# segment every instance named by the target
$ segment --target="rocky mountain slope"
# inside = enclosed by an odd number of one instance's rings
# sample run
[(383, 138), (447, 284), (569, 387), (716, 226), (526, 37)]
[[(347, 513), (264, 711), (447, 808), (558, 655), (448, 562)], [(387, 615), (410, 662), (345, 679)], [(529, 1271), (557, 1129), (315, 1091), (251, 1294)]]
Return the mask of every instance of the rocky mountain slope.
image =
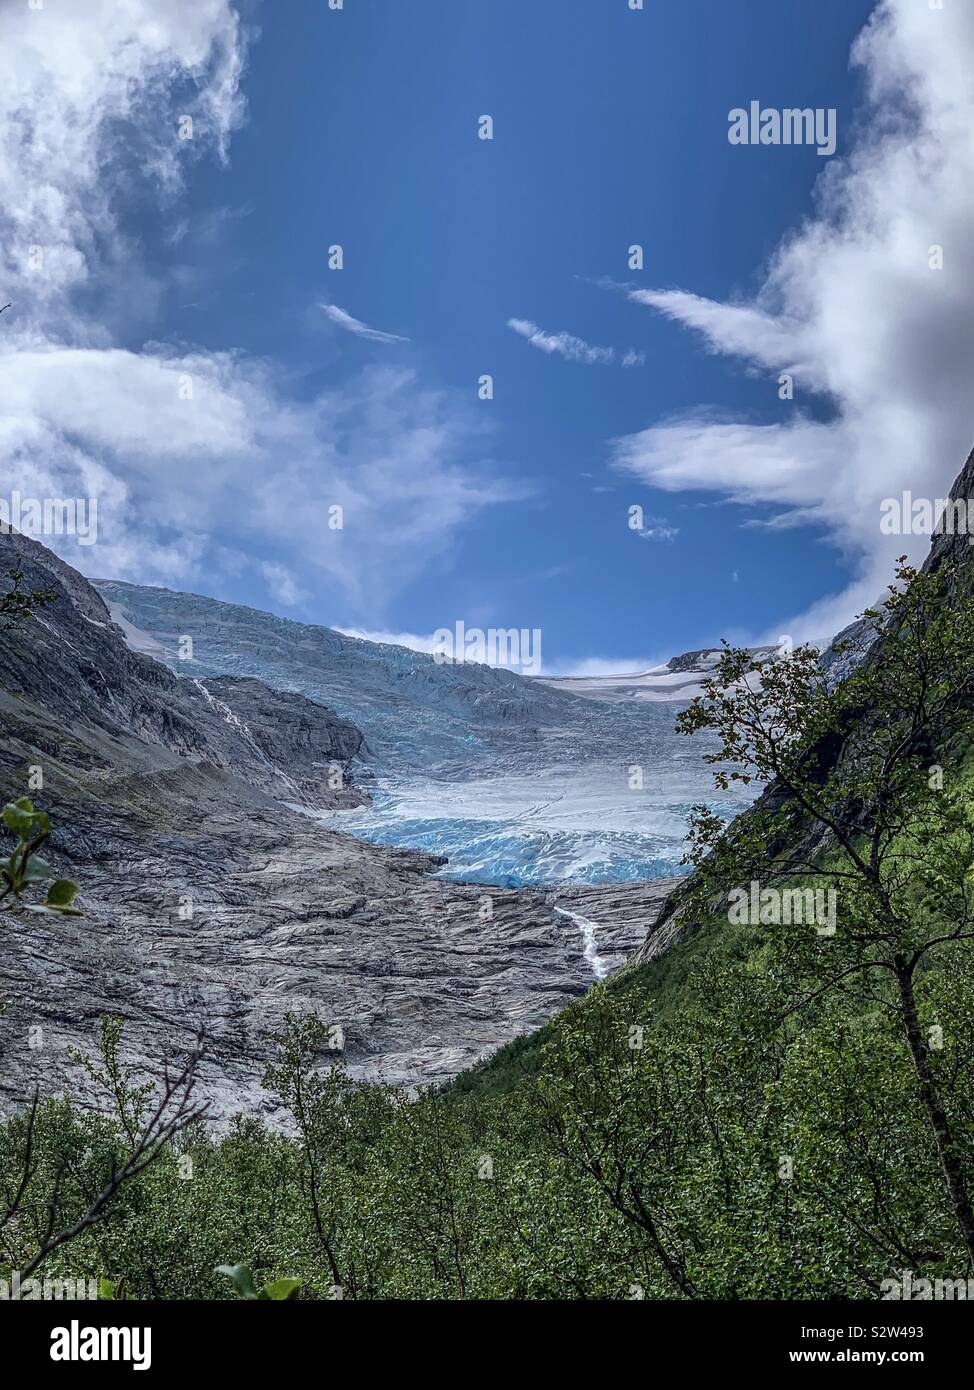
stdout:
[[(168, 768), (184, 760), (236, 772), (265, 791), (323, 807), (361, 804), (362, 795), (350, 788), (329, 788), (337, 766), (345, 783), (364, 740), (355, 725), (302, 696), (272, 690), (250, 680), (179, 680), (162, 665), (129, 649), (98, 594), (75, 572), (36, 542), (12, 534), (0, 537), (0, 565), (9, 570), (14, 553), (19, 554), (27, 586), (52, 588), (57, 599), (35, 615), (25, 633), (4, 641), (1, 704), (5, 740), (31, 742), (39, 729), (53, 722), (68, 727), (79, 752), (86, 745), (95, 755), (94, 768), (131, 764), (142, 771)], [(119, 743), (108, 757), (98, 749), (109, 740)]]
[[(29, 584), (53, 587), (57, 600), (19, 629), (0, 635), (0, 796), (23, 795), (39, 769), (44, 785), (32, 795), (56, 820), (49, 858), (81, 884), (82, 918), (62, 919), (0, 910), (0, 997), (8, 1006), (0, 1022), (0, 1099), (20, 1103), (36, 1083), (49, 1093), (72, 1073), (65, 1044), (90, 1049), (101, 1013), (124, 1015), (130, 1054), (152, 1071), (203, 1032), (207, 1043), (201, 1084), (217, 1118), (263, 1105), (259, 1077), (284, 1012), (313, 1009), (332, 1026), (354, 1074), (414, 1083), (446, 1078), (518, 1034), (535, 1028), (639, 944), (672, 883), (591, 889), (582, 906), (556, 894), (442, 882), (428, 876), (438, 861), (425, 854), (380, 848), (325, 828), (292, 806), (317, 810), (362, 799), (354, 781), (366, 750), (354, 723), (302, 694), (272, 689), (248, 676), (182, 676), (130, 647), (94, 587), (43, 547), (16, 535), (0, 535), (0, 572), (19, 554)], [(511, 676), (497, 687), (512, 703), (537, 701)], [(482, 713), (485, 731), (507, 718), (501, 709)]]
[[(838, 682), (858, 664), (882, 660), (883, 642), (866, 619), (860, 618), (847, 626), (822, 653), (822, 663), (828, 683)], [(633, 955), (630, 964), (637, 967), (658, 959), (675, 943), (694, 931), (696, 924), (683, 909), (681, 886), (677, 885), (673, 894), (653, 923), (645, 941)], [(951, 568), (963, 593), (974, 602), (974, 551), (971, 547), (971, 539), (964, 531), (935, 530), (923, 571), (932, 572), (945, 565)], [(852, 745), (854, 734), (844, 743), (832, 740), (814, 751), (823, 777), (840, 764)], [(972, 450), (949, 492), (950, 500), (964, 499), (969, 507), (974, 497), (974, 454)], [(781, 799), (784, 794), (779, 785), (772, 783), (762, 791), (757, 806)], [(808, 858), (820, 840), (810, 836), (807, 842), (790, 848)], [(848, 651), (838, 653), (833, 649), (837, 643), (847, 643)]]

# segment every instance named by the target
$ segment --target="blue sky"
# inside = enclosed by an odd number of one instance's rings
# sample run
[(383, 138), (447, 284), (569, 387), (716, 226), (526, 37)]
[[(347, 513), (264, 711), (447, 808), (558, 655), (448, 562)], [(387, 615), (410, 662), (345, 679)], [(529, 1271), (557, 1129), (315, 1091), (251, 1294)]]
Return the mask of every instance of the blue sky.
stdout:
[[(628, 668), (727, 636), (827, 632), (873, 595), (891, 555), (873, 536), (875, 491), (928, 474), (945, 486), (963, 461), (962, 362), (938, 375), (929, 343), (952, 344), (953, 313), (938, 283), (923, 304), (922, 338), (948, 423), (896, 417), (863, 366), (905, 335), (889, 305), (927, 295), (926, 245), (962, 225), (969, 208), (964, 161), (943, 187), (925, 188), (937, 217), (887, 239), (874, 194), (899, 176), (908, 205), (930, 169), (903, 169), (903, 147), (877, 149), (875, 133), (897, 103), (889, 77), (920, 85), (938, 73), (897, 71), (924, 42), (941, 62), (971, 37), (967, 21), (919, 14), (917, 0), (887, 0), (872, 40), (849, 62), (874, 0), (651, 0), (640, 13), (621, 0), (347, 0), (339, 12), (316, 0), (275, 5), (163, 0), (132, 22), (141, 67), (122, 44), (108, 63), (78, 22), (49, 17), (11, 36), (52, 64), (91, 65), (93, 93), (81, 127), (94, 172), (89, 183), (47, 145), (51, 184), (75, 212), (45, 234), (65, 250), (45, 291), (25, 282), (5, 364), (20, 413), (35, 412), (19, 453), (26, 486), (83, 485), (98, 492), (103, 539), (87, 551), (57, 544), (88, 572), (182, 587), (357, 631), (424, 635), (457, 622), (541, 628), (546, 669)], [(728, 141), (728, 112), (757, 99), (766, 107), (836, 108), (840, 143), (834, 161), (807, 147), (734, 147)], [(868, 444), (909, 440), (884, 477), (871, 472)], [(917, 381), (916, 362), (889, 365), (889, 393), (903, 406), (896, 375)], [(194, 112), (194, 140), (177, 144), (171, 137), (181, 112)], [(196, 387), (177, 413), (166, 381), (186, 378)], [(511, 319), (538, 326), (547, 352), (510, 327)], [(779, 400), (778, 376), (796, 372), (796, 400)], [(346, 508), (340, 533), (325, 524), (330, 502)], [(859, 294), (874, 337), (859, 348)], [(644, 270), (627, 268), (630, 244), (644, 245)], [(630, 506), (645, 509), (644, 535), (628, 527)], [(344, 269), (328, 270), (328, 246), (342, 244)], [(43, 215), (34, 205), (19, 218), (19, 237)], [(494, 140), (477, 139), (480, 115), (494, 118)], [(477, 398), (481, 374), (493, 376), (494, 400)], [(91, 417), (104, 399), (112, 427)]]

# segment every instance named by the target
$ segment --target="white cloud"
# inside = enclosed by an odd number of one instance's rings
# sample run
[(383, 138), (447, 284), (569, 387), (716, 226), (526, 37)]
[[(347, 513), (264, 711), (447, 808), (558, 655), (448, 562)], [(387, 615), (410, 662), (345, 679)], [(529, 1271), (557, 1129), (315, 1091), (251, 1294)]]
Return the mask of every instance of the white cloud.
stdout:
[(338, 306), (331, 304), (322, 304), (321, 307), (330, 321), (339, 327), (357, 336), (370, 340), (385, 343), (408, 342), (408, 338), (372, 328), (350, 315)]
[[(709, 490), (745, 504), (773, 504), (779, 524), (817, 523), (857, 566), (854, 583), (788, 623), (796, 635), (818, 636), (837, 629), (884, 587), (898, 553), (923, 556), (927, 538), (881, 536), (879, 501), (910, 488), (916, 496), (941, 497), (964, 461), (971, 442), (970, 382), (974, 376), (974, 240), (974, 82), (974, 5), (953, 5), (937, 11), (911, 0), (882, 0), (852, 54), (867, 79), (868, 106), (846, 158), (832, 161), (817, 185), (815, 213), (780, 246), (753, 301), (725, 304), (675, 290), (633, 290), (629, 296), (702, 335), (708, 351), (733, 356), (771, 375), (769, 390), (776, 390), (779, 373), (794, 374), (795, 412), (783, 423), (762, 425), (700, 413), (666, 421), (615, 443), (614, 466), (666, 491)], [(834, 415), (823, 423), (802, 412), (800, 403), (814, 394), (831, 402)], [(945, 269), (929, 269), (932, 246), (943, 246)]]
[[(563, 332), (552, 334), (545, 331), (531, 321), (511, 317), (507, 322), (507, 326), (524, 338), (533, 346), (549, 354), (558, 354), (566, 360), (592, 365), (612, 365), (617, 359), (616, 349), (610, 347), (596, 347), (573, 335)], [(621, 358), (621, 364), (625, 367), (641, 365), (646, 357), (644, 353), (629, 349)]]
[[(306, 403), (286, 400), (272, 367), (229, 354), (50, 347), (0, 353), (0, 381), (7, 407), (0, 437), (24, 495), (98, 496), (99, 544), (68, 558), (100, 575), (183, 582), (212, 554), (239, 552), (296, 571), (295, 588), (330, 587), (353, 608), (369, 612), (448, 549), (460, 525), (487, 506), (525, 495), (527, 489), (460, 466), (453, 456), (472, 431), (447, 396), (423, 389), (412, 370), (372, 369)], [(329, 526), (333, 506), (342, 508), (340, 528)]]
[(260, 570), (273, 597), (285, 607), (293, 607), (305, 601), (308, 597), (307, 593), (300, 587), (292, 573), (283, 565), (265, 561), (260, 564)]
[(426, 635), (405, 632), (400, 632), (348, 627), (336, 627), (335, 630), (355, 639), (381, 644), (402, 647), (418, 652), (432, 654), (436, 645), (433, 633)]
[[(107, 267), (121, 262), (129, 249), (113, 210), (120, 184), (131, 167), (140, 166), (171, 196), (179, 184), (182, 161), (210, 148), (225, 158), (230, 133), (243, 114), (239, 86), (244, 57), (244, 36), (227, 0), (87, 0), (84, 5), (6, 5), (0, 18), (0, 264), (8, 299), (14, 300), (18, 321), (48, 331), (67, 310), (66, 296), (92, 285)], [(191, 118), (193, 139), (178, 139), (179, 119)]]
[[(752, 306), (719, 303), (682, 291), (637, 290), (629, 291), (631, 301), (653, 307), (672, 320), (702, 332), (714, 351), (744, 356), (765, 367), (778, 368), (784, 365), (806, 374), (814, 370), (814, 355), (807, 363), (802, 357), (802, 328), (801, 323), (782, 321)], [(824, 381), (816, 379), (816, 387), (824, 385)]]
[[(463, 461), (486, 431), (479, 415), (423, 385), (410, 370), (367, 370), (308, 399), (290, 395), (286, 374), (243, 353), (164, 344), (122, 345), (108, 329), (108, 305), (124, 301), (128, 287), (150, 284), (123, 216), (135, 182), (167, 204), (179, 194), (183, 161), (208, 151), (226, 159), (230, 135), (243, 114), (240, 86), (246, 39), (230, 0), (86, 0), (86, 4), (6, 5), (0, 15), (0, 273), (5, 300), (15, 301), (0, 334), (1, 441), (13, 480), (24, 495), (98, 497), (98, 544), (84, 549), (52, 539), (70, 561), (97, 575), (188, 586), (197, 575), (259, 573), (278, 602), (291, 606), (313, 587), (356, 612), (371, 612), (430, 563), (442, 563), (462, 526), (483, 509), (527, 492)], [(192, 116), (193, 140), (178, 139), (182, 116)], [(343, 509), (342, 528), (328, 526), (334, 506)]]

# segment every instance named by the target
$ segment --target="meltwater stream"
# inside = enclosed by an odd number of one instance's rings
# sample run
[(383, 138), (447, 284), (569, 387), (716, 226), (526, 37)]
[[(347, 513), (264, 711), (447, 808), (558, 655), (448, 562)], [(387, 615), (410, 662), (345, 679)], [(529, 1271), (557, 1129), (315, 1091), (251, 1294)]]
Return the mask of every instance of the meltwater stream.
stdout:
[(579, 914), (555, 905), (554, 911), (573, 923), (580, 933), (583, 943), (583, 955), (597, 981), (604, 979), (609, 971), (609, 967), (598, 952), (597, 924)]

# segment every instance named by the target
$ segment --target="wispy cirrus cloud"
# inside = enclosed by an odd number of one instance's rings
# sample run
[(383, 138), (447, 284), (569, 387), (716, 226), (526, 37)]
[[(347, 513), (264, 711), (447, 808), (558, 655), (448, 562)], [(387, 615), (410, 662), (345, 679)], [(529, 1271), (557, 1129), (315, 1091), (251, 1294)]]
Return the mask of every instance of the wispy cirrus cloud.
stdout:
[[(941, 497), (967, 455), (974, 426), (969, 402), (974, 366), (974, 245), (969, 234), (974, 218), (974, 5), (935, 8), (909, 0), (881, 0), (852, 53), (865, 78), (868, 102), (846, 157), (833, 161), (817, 183), (815, 213), (777, 248), (757, 295), (740, 302), (713, 301), (679, 289), (628, 289), (629, 297), (702, 336), (707, 351), (740, 359), (756, 370), (794, 377), (795, 405), (790, 419), (761, 425), (703, 410), (668, 420), (615, 442), (614, 467), (666, 491), (709, 490), (741, 503), (772, 505), (775, 526), (817, 523), (857, 567), (853, 584), (788, 622), (797, 635), (818, 636), (838, 629), (887, 583), (896, 554), (924, 555), (928, 542), (924, 537), (885, 537), (879, 530), (879, 501), (909, 488), (917, 496)], [(826, 419), (814, 418), (800, 403), (816, 396), (832, 411)]]
[(273, 598), (292, 607), (310, 587), (342, 599), (352, 610), (370, 614), (435, 559), (448, 553), (459, 529), (484, 508), (527, 495), (525, 486), (464, 465), (459, 456), (474, 434), (464, 410), (443, 393), (424, 389), (415, 371), (373, 367), (305, 402), (288, 399), (275, 366), (234, 354), (158, 347), (150, 352), (45, 346), (0, 353), (0, 377), (6, 406), (0, 441), (24, 495), (98, 496), (99, 540), (87, 553), (68, 556), (99, 575), (181, 585), (210, 563), (227, 569), (234, 556), (255, 564)]
[(641, 539), (667, 541), (674, 539), (679, 533), (679, 528), (672, 525), (665, 518), (646, 516), (642, 526), (636, 533)]
[(355, 318), (335, 304), (322, 304), (321, 307), (328, 319), (338, 327), (359, 337), (369, 340), (384, 343), (405, 343), (411, 341), (407, 337), (375, 329)]
[(612, 365), (618, 361), (625, 368), (641, 365), (645, 359), (645, 354), (632, 348), (621, 353), (612, 347), (601, 347), (590, 345), (584, 340), (566, 332), (548, 333), (533, 322), (517, 318), (509, 318), (506, 325), (533, 346), (546, 353), (559, 355), (566, 360), (591, 365)]

